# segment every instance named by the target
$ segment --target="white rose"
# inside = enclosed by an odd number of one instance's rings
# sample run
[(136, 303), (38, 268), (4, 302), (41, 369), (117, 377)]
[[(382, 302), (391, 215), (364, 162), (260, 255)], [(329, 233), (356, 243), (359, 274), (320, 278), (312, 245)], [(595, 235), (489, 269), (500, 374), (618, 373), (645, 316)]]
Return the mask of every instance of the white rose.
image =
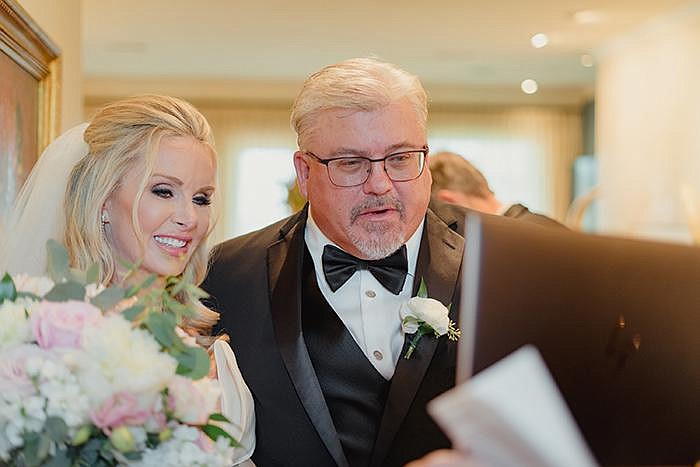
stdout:
[(173, 357), (160, 351), (160, 346), (147, 330), (131, 328), (132, 324), (120, 315), (111, 315), (100, 321), (98, 325), (86, 327), (82, 336), (82, 351), (77, 357), (78, 375), (80, 383), (89, 399), (92, 408), (100, 406), (109, 396), (122, 391), (137, 395), (143, 409), (152, 407), (161, 390), (165, 388), (175, 373), (177, 362)]
[(402, 322), (402, 328), (405, 334), (410, 334), (415, 333), (422, 322), (430, 326), (439, 336), (443, 335), (447, 332), (449, 325), (448, 309), (440, 302), (431, 298), (413, 297), (402, 305), (399, 312)]
[(55, 283), (48, 277), (33, 277), (23, 273), (21, 274), (11, 276), (17, 290), (18, 291), (31, 293), (40, 297), (42, 297), (52, 289)]
[(32, 337), (30, 322), (27, 318), (26, 308), (23, 303), (17, 303), (6, 300), (0, 306), (0, 349), (12, 347), (23, 343), (30, 342)]

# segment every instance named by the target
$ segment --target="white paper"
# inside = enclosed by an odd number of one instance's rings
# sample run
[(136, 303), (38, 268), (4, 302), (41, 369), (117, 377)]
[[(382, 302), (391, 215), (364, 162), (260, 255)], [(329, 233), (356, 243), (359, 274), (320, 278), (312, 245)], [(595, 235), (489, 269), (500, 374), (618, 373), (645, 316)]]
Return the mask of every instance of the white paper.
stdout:
[(476, 461), (489, 467), (511, 467), (515, 466), (532, 467), (596, 467), (596, 463), (538, 351), (533, 346), (526, 346), (481, 372), (468, 381), (433, 400), (428, 406), (429, 413), (434, 417), (456, 446), (468, 450)]

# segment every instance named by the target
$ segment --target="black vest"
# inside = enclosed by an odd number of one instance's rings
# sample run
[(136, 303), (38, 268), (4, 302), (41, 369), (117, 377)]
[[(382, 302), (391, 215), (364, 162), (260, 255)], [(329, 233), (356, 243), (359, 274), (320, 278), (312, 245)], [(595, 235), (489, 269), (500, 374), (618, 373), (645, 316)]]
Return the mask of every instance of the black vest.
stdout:
[(304, 339), (323, 394), (348, 462), (353, 467), (368, 466), (387, 397), (390, 382), (385, 380), (369, 361), (341, 320), (322, 295), (317, 283), (313, 262), (307, 249), (305, 249), (303, 268), (302, 313), (302, 327)]

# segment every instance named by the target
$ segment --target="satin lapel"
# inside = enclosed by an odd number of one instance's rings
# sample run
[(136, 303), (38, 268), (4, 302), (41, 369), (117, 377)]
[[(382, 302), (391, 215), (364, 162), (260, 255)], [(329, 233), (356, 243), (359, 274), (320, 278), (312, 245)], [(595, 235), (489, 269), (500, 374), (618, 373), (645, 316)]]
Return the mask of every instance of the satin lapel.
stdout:
[(307, 211), (303, 212), (280, 230), (280, 239), (268, 247), (268, 258), (269, 284), (272, 320), (279, 350), (285, 365), (302, 405), (324, 444), (339, 466), (348, 465), (341, 445), (303, 339), (301, 327), (301, 280), (304, 245), (304, 229)]
[[(421, 278), (425, 279), (429, 297), (436, 299), (446, 305), (450, 304), (458, 281), (464, 247), (464, 238), (453, 230), (430, 210), (428, 210), (416, 268), (413, 295), (417, 294)], [(370, 465), (381, 466), (401, 424), (408, 412), (431, 361), (439, 340), (427, 335), (422, 338), (410, 359), (403, 358), (409, 339), (407, 338), (392, 380), (387, 401)]]

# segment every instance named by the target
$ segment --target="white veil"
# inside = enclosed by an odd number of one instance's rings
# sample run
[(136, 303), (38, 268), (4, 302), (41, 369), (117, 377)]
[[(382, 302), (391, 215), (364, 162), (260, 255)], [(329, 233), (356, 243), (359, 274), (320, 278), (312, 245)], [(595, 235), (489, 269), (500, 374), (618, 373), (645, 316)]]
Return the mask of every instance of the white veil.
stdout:
[(63, 243), (63, 230), (65, 225), (63, 204), (69, 175), (76, 163), (88, 153), (88, 146), (82, 138), (88, 124), (84, 123), (67, 131), (48, 146), (36, 163), (20, 192), (0, 240), (0, 276), (6, 272), (15, 273), (25, 273), (36, 276), (46, 274), (46, 241), (51, 238)]

